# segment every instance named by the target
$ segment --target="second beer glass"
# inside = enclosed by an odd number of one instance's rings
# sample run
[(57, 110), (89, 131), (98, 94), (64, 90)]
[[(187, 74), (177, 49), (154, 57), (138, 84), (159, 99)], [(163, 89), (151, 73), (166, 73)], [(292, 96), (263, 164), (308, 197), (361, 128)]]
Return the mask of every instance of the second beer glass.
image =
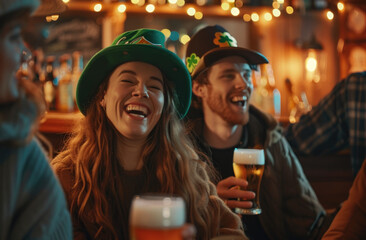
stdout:
[(136, 196), (132, 202), (130, 216), (130, 236), (131, 240), (182, 240), (182, 228), (185, 223), (185, 205), (183, 199), (179, 197), (166, 196), (162, 195), (144, 195), (140, 196)]
[[(234, 151), (233, 164), (233, 168), (235, 176), (242, 179), (246, 180), (249, 184), (245, 190), (251, 191), (256, 193), (255, 198), (252, 202), (253, 204), (252, 208), (248, 209), (242, 209), (236, 208), (235, 211), (236, 213), (250, 215), (256, 215), (262, 212), (259, 201), (259, 195), (260, 185), (264, 169), (265, 158), (264, 157), (264, 149), (244, 149), (236, 148)], [(239, 200), (245, 200), (244, 198)]]

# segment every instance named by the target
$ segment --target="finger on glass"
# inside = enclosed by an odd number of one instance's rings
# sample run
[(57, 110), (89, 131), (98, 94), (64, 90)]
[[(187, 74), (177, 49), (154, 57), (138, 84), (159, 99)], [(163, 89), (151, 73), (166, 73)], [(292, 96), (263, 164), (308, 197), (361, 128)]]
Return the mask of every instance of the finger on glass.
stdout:
[[(251, 208), (236, 208), (235, 211), (237, 213), (247, 215), (256, 215), (262, 212), (259, 201), (259, 195), (260, 185), (264, 170), (264, 165), (265, 161), (263, 149), (244, 149), (236, 148), (234, 151), (233, 167), (235, 176), (242, 179), (246, 180), (248, 182), (248, 186), (244, 190), (255, 192), (255, 197), (252, 201), (253, 204)], [(239, 198), (240, 201), (248, 201), (248, 199), (243, 198)]]

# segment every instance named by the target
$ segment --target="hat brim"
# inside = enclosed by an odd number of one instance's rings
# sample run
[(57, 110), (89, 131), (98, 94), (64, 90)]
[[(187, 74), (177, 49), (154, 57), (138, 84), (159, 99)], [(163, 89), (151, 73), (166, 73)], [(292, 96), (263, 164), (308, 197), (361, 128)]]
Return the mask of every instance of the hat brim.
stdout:
[(196, 78), (199, 74), (207, 68), (212, 66), (214, 63), (223, 58), (231, 56), (240, 56), (247, 60), (248, 64), (253, 65), (255, 65), (269, 63), (268, 59), (265, 56), (258, 52), (249, 49), (237, 47), (223, 47), (219, 48), (216, 48), (209, 51), (202, 56), (191, 75), (192, 79)]
[(182, 60), (177, 55), (166, 49), (158, 46), (143, 44), (135, 45), (114, 45), (101, 50), (91, 58), (81, 75), (77, 86), (76, 95), (77, 104), (81, 112), (86, 115), (88, 107), (96, 94), (101, 83), (106, 80), (115, 68), (124, 63), (134, 61), (139, 61), (151, 64), (160, 69), (167, 79), (168, 81), (172, 82), (174, 87), (173, 91), (175, 96), (174, 101), (180, 118), (183, 118), (186, 114), (190, 105), (192, 92), (191, 87), (191, 78), (189, 73)]
[(57, 14), (59, 14), (67, 10), (68, 7), (67, 6), (62, 0), (41, 0), (41, 4), (37, 9), (32, 15), (34, 17), (42, 17)]

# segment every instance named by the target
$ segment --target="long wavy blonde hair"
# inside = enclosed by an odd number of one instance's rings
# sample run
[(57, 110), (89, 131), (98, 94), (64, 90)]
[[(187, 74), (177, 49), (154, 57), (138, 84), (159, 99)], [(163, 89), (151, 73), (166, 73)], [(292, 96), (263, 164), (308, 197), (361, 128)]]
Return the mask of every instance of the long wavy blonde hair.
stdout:
[[(120, 225), (114, 225), (111, 214), (111, 206), (119, 208), (117, 202), (114, 206), (110, 199), (118, 200), (118, 189), (123, 189), (122, 183), (115, 180), (114, 176), (119, 176), (119, 169), (114, 150), (117, 132), (108, 119), (103, 109), (99, 104), (108, 85), (108, 81), (104, 81), (98, 91), (78, 129), (69, 140), (64, 150), (52, 164), (61, 164), (74, 171), (75, 179), (71, 199), (71, 214), (75, 216), (82, 221), (90, 222), (92, 218), (98, 225), (99, 229), (93, 238), (97, 238), (101, 231), (110, 239), (116, 239), (120, 230)], [(146, 144), (143, 149), (142, 156), (144, 163), (144, 170), (148, 172), (151, 177), (157, 179), (160, 185), (159, 193), (168, 193), (183, 197), (187, 206), (187, 220), (196, 226), (198, 239), (208, 239), (212, 237), (210, 227), (214, 223), (212, 219), (214, 214), (208, 210), (210, 194), (216, 191), (209, 182), (209, 178), (206, 170), (207, 165), (198, 158), (193, 145), (185, 133), (182, 121), (178, 118), (173, 101), (172, 87), (165, 80), (164, 92), (165, 100), (161, 118), (149, 136)], [(121, 215), (121, 209), (112, 209)]]

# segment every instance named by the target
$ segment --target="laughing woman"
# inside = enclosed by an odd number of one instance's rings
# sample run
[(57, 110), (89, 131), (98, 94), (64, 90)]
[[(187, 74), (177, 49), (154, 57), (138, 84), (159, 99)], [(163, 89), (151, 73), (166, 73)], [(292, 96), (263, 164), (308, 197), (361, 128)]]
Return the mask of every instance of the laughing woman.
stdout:
[(214, 187), (209, 181), (205, 167), (199, 159), (192, 144), (185, 135), (181, 120), (185, 115), (190, 104), (191, 96), (191, 82), (189, 74), (179, 57), (164, 47), (165, 37), (160, 31), (149, 29), (138, 29), (121, 34), (110, 46), (100, 51), (89, 61), (80, 78), (77, 89), (77, 104), (84, 117), (63, 151), (51, 162), (60, 179), (67, 197), (73, 221), (75, 239), (129, 239), (129, 210), (133, 196), (149, 192), (166, 193), (180, 196), (186, 201), (188, 222), (194, 226), (197, 231), (196, 238), (205, 240), (220, 235), (238, 235), (246, 239), (238, 216), (234, 215), (217, 196)]

